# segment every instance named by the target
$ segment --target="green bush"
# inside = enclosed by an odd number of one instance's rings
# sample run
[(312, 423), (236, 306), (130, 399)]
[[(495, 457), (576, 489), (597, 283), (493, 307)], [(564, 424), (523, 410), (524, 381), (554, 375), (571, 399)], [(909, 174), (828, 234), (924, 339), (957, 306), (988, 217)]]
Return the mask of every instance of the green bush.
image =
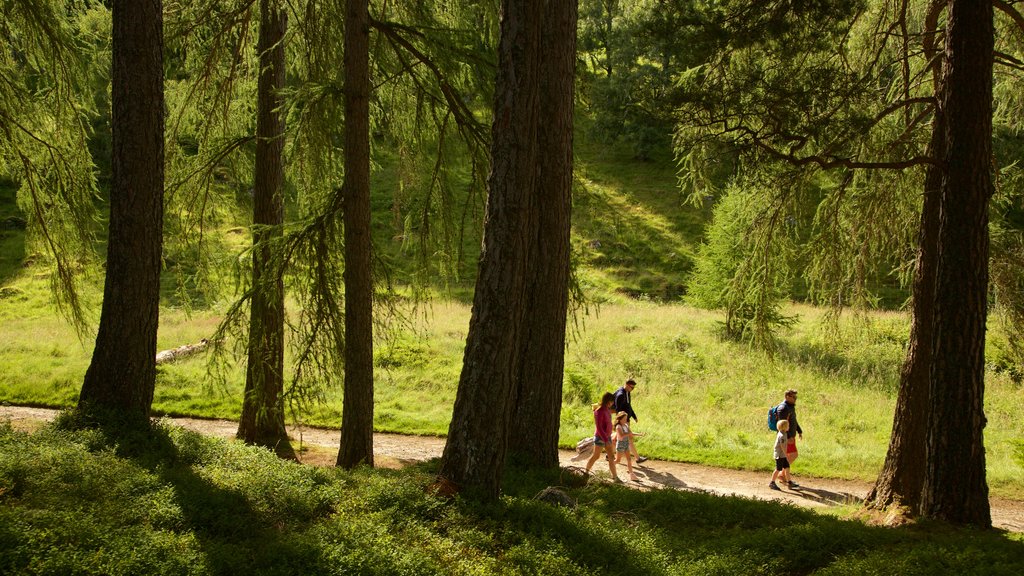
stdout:
[(598, 397), (593, 377), (585, 372), (573, 368), (567, 367), (564, 372), (563, 387), (563, 403), (574, 405), (588, 405), (596, 401)]
[(782, 300), (788, 293), (790, 252), (794, 249), (785, 232), (770, 225), (779, 218), (774, 212), (780, 208), (771, 204), (771, 196), (735, 183), (728, 187), (715, 206), (712, 221), (706, 230), (706, 239), (697, 252), (695, 270), (688, 280), (686, 302), (705, 309), (724, 309), (727, 317), (722, 325), (723, 334), (730, 339), (748, 340), (770, 348), (779, 329), (789, 327), (795, 319), (781, 313)]

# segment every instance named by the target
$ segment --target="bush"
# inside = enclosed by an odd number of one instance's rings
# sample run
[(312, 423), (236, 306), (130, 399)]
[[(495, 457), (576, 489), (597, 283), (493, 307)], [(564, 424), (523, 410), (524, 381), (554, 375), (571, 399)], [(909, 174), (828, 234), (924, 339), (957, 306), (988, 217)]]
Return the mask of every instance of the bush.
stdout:
[(706, 232), (706, 240), (698, 250), (695, 269), (687, 286), (687, 303), (701, 308), (726, 310), (726, 318), (722, 326), (723, 335), (729, 339), (748, 340), (766, 348), (772, 348), (777, 331), (792, 324), (794, 319), (781, 313), (781, 300), (787, 295), (789, 251), (793, 248), (783, 231), (766, 224), (776, 220), (765, 216), (780, 208), (772, 205), (769, 195), (733, 183), (715, 206), (712, 221)]
[(591, 375), (572, 368), (567, 367), (564, 374), (563, 395), (563, 402), (568, 404), (587, 405), (595, 401), (596, 397), (594, 380)]

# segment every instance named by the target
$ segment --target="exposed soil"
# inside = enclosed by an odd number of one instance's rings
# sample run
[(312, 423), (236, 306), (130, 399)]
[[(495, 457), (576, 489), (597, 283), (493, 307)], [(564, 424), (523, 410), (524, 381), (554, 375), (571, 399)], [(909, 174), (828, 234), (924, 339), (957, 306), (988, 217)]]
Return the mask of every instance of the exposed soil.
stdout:
[[(860, 502), (871, 486), (864, 482), (799, 476), (799, 460), (794, 467), (794, 479), (802, 485), (799, 489), (775, 491), (768, 488), (769, 474), (666, 461), (648, 460), (635, 468), (639, 481), (624, 484), (641, 489), (668, 488), (702, 492), (719, 495), (732, 495), (763, 500), (772, 500), (805, 507), (821, 509)], [(377, 466), (395, 468), (441, 456), (445, 442), (444, 438), (377, 433), (374, 437), (374, 453)], [(340, 438), (339, 430), (304, 427), (288, 429), (301, 461), (308, 464), (326, 466), (334, 465)], [(1024, 501), (993, 498), (990, 503), (994, 527), (1016, 532), (1024, 532)], [(57, 410), (12, 406), (0, 406), (0, 420), (10, 420), (15, 428), (31, 430), (56, 416)], [(209, 420), (186, 418), (171, 418), (172, 423), (209, 435), (233, 438), (237, 429), (237, 423), (225, 420)], [(574, 451), (561, 450), (560, 459), (563, 467), (585, 467), (586, 458), (579, 459)], [(603, 458), (594, 465), (600, 479), (610, 480)], [(620, 466), (619, 478), (627, 478), (625, 467)], [(881, 517), (874, 520), (881, 523), (894, 521)]]

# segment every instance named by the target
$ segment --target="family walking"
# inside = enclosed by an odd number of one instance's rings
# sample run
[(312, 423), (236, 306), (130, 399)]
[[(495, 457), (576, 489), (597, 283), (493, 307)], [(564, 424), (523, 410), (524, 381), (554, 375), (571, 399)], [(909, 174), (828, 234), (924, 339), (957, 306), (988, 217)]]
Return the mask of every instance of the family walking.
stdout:
[[(634, 461), (639, 464), (648, 459), (637, 454), (635, 438), (643, 435), (630, 430), (630, 420), (638, 421), (631, 404), (631, 393), (636, 387), (636, 381), (630, 379), (614, 393), (608, 392), (603, 394), (600, 403), (592, 405), (595, 425), (592, 452), (585, 469), (589, 475), (594, 464), (604, 452), (612, 479), (617, 482), (621, 481), (617, 473), (617, 466), (625, 460), (630, 481), (639, 481), (633, 469)], [(798, 435), (802, 441), (802, 430), (797, 420), (796, 412), (797, 390), (791, 389), (785, 392), (783, 402), (769, 410), (769, 429), (778, 431), (773, 447), (774, 470), (769, 486), (772, 490), (782, 490), (778, 483), (785, 483), (790, 490), (801, 487), (790, 476), (791, 465), (798, 456), (796, 441)]]
[(634, 439), (643, 434), (631, 432), (629, 420), (638, 420), (631, 405), (631, 393), (636, 386), (636, 382), (630, 379), (614, 393), (607, 392), (603, 395), (600, 403), (593, 405), (595, 425), (593, 452), (586, 466), (588, 474), (601, 453), (605, 452), (612, 478), (616, 481), (620, 481), (615, 467), (625, 458), (630, 481), (639, 481), (633, 470), (634, 457), (637, 463), (645, 462), (646, 458), (638, 456)]

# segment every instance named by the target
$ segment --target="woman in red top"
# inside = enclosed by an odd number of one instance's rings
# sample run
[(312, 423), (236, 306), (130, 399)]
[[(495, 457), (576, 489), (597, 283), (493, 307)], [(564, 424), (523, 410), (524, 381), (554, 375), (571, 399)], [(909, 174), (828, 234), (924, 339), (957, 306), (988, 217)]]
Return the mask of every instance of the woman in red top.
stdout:
[(586, 467), (588, 474), (593, 465), (599, 457), (602, 451), (606, 451), (611, 475), (615, 481), (619, 481), (616, 471), (615, 460), (615, 449), (611, 439), (612, 427), (610, 410), (614, 403), (614, 394), (607, 392), (602, 396), (601, 403), (592, 405), (594, 411), (595, 429), (593, 453)]

